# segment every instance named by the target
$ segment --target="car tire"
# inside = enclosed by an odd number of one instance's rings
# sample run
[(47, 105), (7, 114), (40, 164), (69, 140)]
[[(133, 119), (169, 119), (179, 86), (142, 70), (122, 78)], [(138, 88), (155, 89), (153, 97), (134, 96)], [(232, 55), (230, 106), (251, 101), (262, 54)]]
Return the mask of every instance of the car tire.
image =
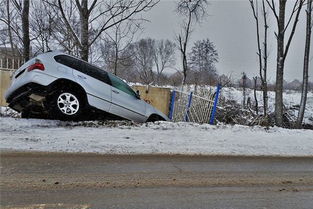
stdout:
[(161, 116), (155, 115), (151, 115), (147, 120), (146, 122), (152, 122), (161, 121), (165, 121)]
[(21, 113), (21, 118), (25, 119), (29, 119), (30, 117), (30, 112), (27, 110), (23, 110)]
[(45, 119), (47, 118), (47, 114), (43, 113), (43, 111), (41, 110), (35, 109), (34, 111), (33, 107), (29, 107), (22, 110), (21, 114), (21, 118), (28, 119)]
[(52, 118), (60, 120), (74, 121), (82, 119), (83, 111), (85, 106), (84, 97), (79, 93), (73, 90), (69, 89), (65, 89), (63, 90), (59, 90), (54, 93), (51, 98), (49, 104), (50, 108), (49, 113)]

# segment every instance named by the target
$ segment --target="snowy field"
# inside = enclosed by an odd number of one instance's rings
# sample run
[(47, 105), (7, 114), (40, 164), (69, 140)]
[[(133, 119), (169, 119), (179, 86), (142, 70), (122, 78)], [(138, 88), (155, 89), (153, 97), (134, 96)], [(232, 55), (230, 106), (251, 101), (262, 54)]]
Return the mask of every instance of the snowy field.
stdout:
[(64, 152), (91, 152), (109, 154), (168, 154), (209, 155), (250, 155), (254, 156), (258, 155), (265, 156), (313, 156), (313, 130), (291, 130), (274, 127), (267, 130), (261, 127), (253, 127), (222, 125), (215, 126), (186, 123), (177, 123), (165, 122), (141, 124), (133, 124), (129, 122), (64, 122), (48, 120), (24, 119), (5, 117), (0, 117), (0, 150), (13, 150), (20, 151), (24, 150), (33, 151)]
[[(293, 114), (291, 115), (297, 116), (298, 114), (298, 110), (296, 110), (295, 106), (300, 105), (301, 97), (301, 92), (294, 91), (290, 90), (283, 92), (283, 98), (285, 107), (288, 109), (293, 109)], [(233, 100), (237, 102), (238, 104), (242, 104), (243, 100), (243, 94), (242, 90), (230, 87), (226, 87), (221, 90), (221, 96), (226, 98), (228, 100)], [(303, 122), (307, 124), (313, 124), (313, 92), (308, 92), (307, 97), (306, 110), (304, 116), (304, 120)], [(268, 94), (268, 98), (269, 112), (274, 112), (275, 106), (275, 92), (269, 90)], [(259, 104), (259, 108), (263, 106), (263, 95), (262, 91), (256, 91), (257, 99)], [(254, 93), (252, 89), (247, 89), (247, 98), (250, 97), (252, 102), (254, 103)]]

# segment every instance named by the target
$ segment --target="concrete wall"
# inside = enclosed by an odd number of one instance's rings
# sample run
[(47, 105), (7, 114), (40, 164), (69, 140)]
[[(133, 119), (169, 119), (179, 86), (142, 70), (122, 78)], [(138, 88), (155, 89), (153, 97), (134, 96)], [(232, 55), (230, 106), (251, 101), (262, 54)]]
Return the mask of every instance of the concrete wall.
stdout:
[(154, 107), (162, 112), (166, 115), (168, 115), (169, 111), (170, 99), (171, 95), (170, 90), (172, 89), (168, 88), (163, 88), (147, 86), (140, 86), (136, 85), (131, 87), (136, 90), (139, 90), (140, 95), (142, 100), (143, 100), (150, 104)]
[(10, 76), (11, 76), (12, 71), (10, 71), (0, 70), (0, 106), (5, 106), (8, 104), (5, 102), (4, 95), (5, 91), (6, 91), (10, 84), (11, 80)]

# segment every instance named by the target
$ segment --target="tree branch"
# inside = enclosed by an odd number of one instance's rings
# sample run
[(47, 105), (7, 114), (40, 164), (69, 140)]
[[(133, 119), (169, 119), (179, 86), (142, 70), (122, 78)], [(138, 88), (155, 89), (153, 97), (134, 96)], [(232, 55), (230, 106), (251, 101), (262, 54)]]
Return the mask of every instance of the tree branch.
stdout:
[(297, 12), (293, 25), (292, 30), (287, 43), (286, 46), (285, 51), (283, 57), (285, 59), (287, 55), (291, 42), (295, 32), (296, 28), (299, 18), (300, 13), (305, 0), (300, 0), (299, 4), (299, 8), (298, 8)]
[[(149, 0), (143, 7), (142, 5), (145, 1), (143, 0), (139, 2), (138, 3), (138, 4), (134, 6), (130, 7), (122, 8), (119, 12), (118, 10), (114, 13), (112, 13), (111, 17), (105, 22), (97, 34), (92, 41), (91, 40), (89, 45), (92, 45), (103, 32), (108, 29), (119, 23), (124, 21), (128, 19), (135, 14), (145, 10), (145, 9), (150, 8), (151, 8), (159, 2), (159, 0), (158, 0), (154, 3), (153, 4), (153, 0)], [(110, 24), (108, 23), (112, 21), (111, 20), (127, 11), (132, 8), (134, 8), (129, 14), (123, 17), (117, 21)], [(132, 4), (133, 2), (134, 1), (129, 2)], [(129, 6), (131, 6), (130, 3)], [(142, 8), (139, 7), (142, 6)]]
[(290, 16), (288, 21), (287, 22), (287, 23), (283, 32), (285, 32), (289, 26), (290, 23), (297, 9), (296, 10), (297, 3), (298, 5), (298, 0), (296, 0), (296, 1), (292, 10), (292, 12)]
[(62, 18), (64, 21), (69, 30), (73, 37), (77, 45), (81, 48), (82, 46), (78, 37), (76, 33), (75, 33), (73, 28), (72, 28), (65, 15), (64, 10), (62, 6), (61, 0), (58, 0), (58, 4), (62, 17)]
[(279, 20), (279, 17), (278, 17), (275, 5), (274, 0), (270, 1), (272, 2), (270, 4), (269, 0), (266, 0), (267, 3), (270, 8), (273, 12), (274, 15), (277, 22), (278, 24)]
[(91, 12), (94, 8), (97, 2), (97, 0), (94, 0), (91, 6), (88, 10), (88, 14), (89, 16)]

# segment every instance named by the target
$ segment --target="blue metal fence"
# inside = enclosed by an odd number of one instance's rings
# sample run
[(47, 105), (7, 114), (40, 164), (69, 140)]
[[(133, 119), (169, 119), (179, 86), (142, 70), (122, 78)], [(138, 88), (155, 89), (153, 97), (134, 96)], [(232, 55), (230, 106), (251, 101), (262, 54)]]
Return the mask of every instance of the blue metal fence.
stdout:
[(216, 111), (218, 102), (219, 94), (221, 87), (221, 86), (219, 83), (217, 86), (215, 97), (213, 108), (210, 119), (210, 124), (213, 125), (214, 123)]
[(193, 91), (188, 92), (190, 93), (179, 90), (173, 90), (172, 92), (170, 105), (169, 118), (173, 121), (177, 121), (175, 122), (182, 121), (202, 123), (207, 123), (214, 124), (215, 115), (217, 107), (219, 94), (221, 87), (222, 86), (218, 85), (215, 93), (213, 93), (209, 90), (202, 92), (201, 96), (197, 95)]

